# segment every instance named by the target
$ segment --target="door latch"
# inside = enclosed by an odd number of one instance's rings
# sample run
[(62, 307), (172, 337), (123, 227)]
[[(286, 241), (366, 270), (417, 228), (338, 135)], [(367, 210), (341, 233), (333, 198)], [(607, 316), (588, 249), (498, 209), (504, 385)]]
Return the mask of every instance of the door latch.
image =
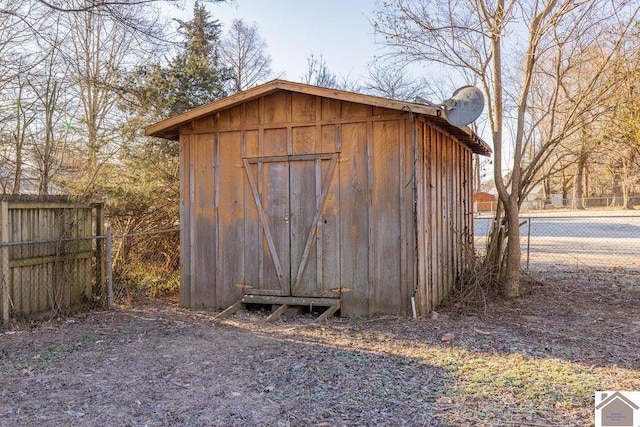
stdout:
[(289, 221), (289, 213), (286, 213), (284, 217), (285, 224), (286, 222), (288, 225)]

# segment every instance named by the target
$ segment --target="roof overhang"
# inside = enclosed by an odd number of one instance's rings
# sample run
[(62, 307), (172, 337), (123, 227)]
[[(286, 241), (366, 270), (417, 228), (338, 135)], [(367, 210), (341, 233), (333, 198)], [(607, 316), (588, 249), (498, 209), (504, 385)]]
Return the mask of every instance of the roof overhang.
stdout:
[(404, 111), (425, 116), (429, 120), (434, 122), (467, 145), (476, 153), (488, 156), (492, 151), (488, 144), (477, 135), (468, 127), (459, 128), (451, 125), (445, 120), (441, 109), (423, 104), (394, 100), (375, 96), (316, 86), (277, 79), (196, 108), (153, 124), (145, 128), (145, 135), (174, 140), (178, 140), (180, 127), (184, 124), (214, 113), (273, 93), (282, 90), (312, 95), (380, 107)]

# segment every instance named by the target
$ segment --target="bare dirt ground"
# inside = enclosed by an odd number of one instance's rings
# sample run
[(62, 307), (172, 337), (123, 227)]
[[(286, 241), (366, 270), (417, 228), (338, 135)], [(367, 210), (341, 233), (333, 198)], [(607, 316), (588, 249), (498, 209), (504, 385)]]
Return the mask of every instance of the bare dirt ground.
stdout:
[[(593, 425), (595, 390), (640, 390), (640, 275), (639, 271), (553, 271), (538, 275), (526, 287), (526, 296), (513, 301), (497, 300), (480, 307), (443, 306), (433, 318), (414, 320), (405, 318), (333, 319), (317, 325), (310, 316), (300, 315), (283, 318), (274, 324), (264, 324), (265, 312), (242, 312), (223, 322), (213, 321), (215, 313), (180, 309), (171, 302), (144, 299), (111, 311), (83, 313), (68, 318), (35, 323), (15, 322), (0, 331), (0, 426), (383, 426), (486, 426), (540, 426)], [(441, 341), (447, 332), (456, 335), (450, 343)]]

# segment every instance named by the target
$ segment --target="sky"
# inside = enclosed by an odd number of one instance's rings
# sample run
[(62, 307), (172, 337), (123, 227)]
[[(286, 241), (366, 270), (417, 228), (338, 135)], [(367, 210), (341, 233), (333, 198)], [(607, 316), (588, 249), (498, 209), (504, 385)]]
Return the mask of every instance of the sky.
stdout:
[[(273, 77), (294, 81), (301, 81), (308, 69), (308, 59), (313, 53), (316, 58), (322, 55), (330, 71), (338, 77), (338, 83), (344, 80), (355, 81), (360, 77), (367, 77), (369, 68), (381, 54), (384, 48), (374, 35), (372, 22), (375, 18), (376, 0), (227, 0), (223, 2), (207, 2), (201, 0), (213, 18), (222, 22), (222, 31), (226, 34), (234, 19), (242, 19), (248, 25), (256, 24), (260, 35), (268, 45), (267, 52), (271, 57)], [(181, 10), (174, 10), (180, 20), (188, 20), (192, 18), (195, 0), (183, 0)], [(487, 126), (483, 126), (484, 130), (478, 130), (485, 141), (491, 141)], [(424, 68), (417, 66), (411, 70), (414, 75), (423, 72)], [(447, 90), (443, 88), (442, 95), (448, 94)], [(457, 86), (467, 83), (460, 82)]]
[[(294, 81), (301, 81), (308, 69), (308, 59), (312, 53), (317, 57), (322, 54), (330, 71), (337, 76), (339, 82), (347, 78), (351, 82), (360, 77), (367, 77), (369, 68), (381, 54), (384, 48), (380, 42), (380, 36), (375, 37), (372, 22), (375, 18), (376, 0), (230, 0), (223, 2), (203, 3), (212, 16), (223, 24), (223, 32), (227, 31), (234, 19), (243, 19), (248, 26), (256, 23), (260, 34), (268, 45), (267, 50), (272, 59), (272, 69), (276, 77)], [(188, 20), (192, 13), (195, 0), (185, 0), (185, 11)], [(487, 142), (491, 140), (487, 126), (477, 130)], [(418, 66), (411, 69), (410, 74), (419, 74), (424, 69)], [(443, 88), (442, 94), (443, 98), (448, 92)], [(458, 86), (467, 84), (459, 81)], [(432, 75), (435, 80), (441, 79)], [(456, 83), (450, 83), (452, 88)]]
[[(340, 79), (348, 77), (368, 76), (368, 67), (380, 52), (381, 46), (375, 44), (375, 38), (370, 20), (374, 19), (375, 1), (371, 0), (234, 0), (221, 3), (203, 3), (212, 16), (223, 24), (223, 32), (227, 31), (234, 19), (243, 19), (247, 25), (257, 24), (259, 33), (268, 45), (267, 50), (272, 60), (272, 69), (275, 75), (288, 80), (299, 81), (308, 69), (307, 61), (312, 52), (316, 58), (322, 54), (330, 71)], [(185, 19), (189, 19), (192, 13), (194, 0), (186, 0), (184, 6)]]

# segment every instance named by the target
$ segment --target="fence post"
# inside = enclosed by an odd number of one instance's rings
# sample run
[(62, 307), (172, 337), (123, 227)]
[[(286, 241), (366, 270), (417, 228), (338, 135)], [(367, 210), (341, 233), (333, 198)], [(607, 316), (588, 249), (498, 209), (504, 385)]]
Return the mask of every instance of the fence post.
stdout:
[(96, 243), (96, 266), (95, 277), (96, 295), (102, 298), (103, 294), (105, 291), (105, 260), (104, 255), (105, 249), (101, 240), (104, 233), (104, 207), (102, 202), (95, 205), (96, 225), (95, 235), (97, 236)]
[[(1, 277), (2, 317), (2, 323), (6, 324), (9, 320), (10, 311), (10, 288), (9, 249), (9, 245), (3, 245), (0, 251), (1, 261)], [(2, 201), (0, 204), (0, 242), (5, 243), (9, 242), (9, 228), (8, 201)]]
[(528, 226), (527, 245), (527, 260), (526, 267), (527, 271), (529, 270), (530, 260), (530, 248), (531, 228), (531, 217), (529, 217), (528, 220)]
[(110, 226), (106, 226), (106, 238), (105, 246), (106, 256), (106, 281), (108, 308), (111, 309), (113, 308), (113, 293), (112, 270), (112, 230)]

